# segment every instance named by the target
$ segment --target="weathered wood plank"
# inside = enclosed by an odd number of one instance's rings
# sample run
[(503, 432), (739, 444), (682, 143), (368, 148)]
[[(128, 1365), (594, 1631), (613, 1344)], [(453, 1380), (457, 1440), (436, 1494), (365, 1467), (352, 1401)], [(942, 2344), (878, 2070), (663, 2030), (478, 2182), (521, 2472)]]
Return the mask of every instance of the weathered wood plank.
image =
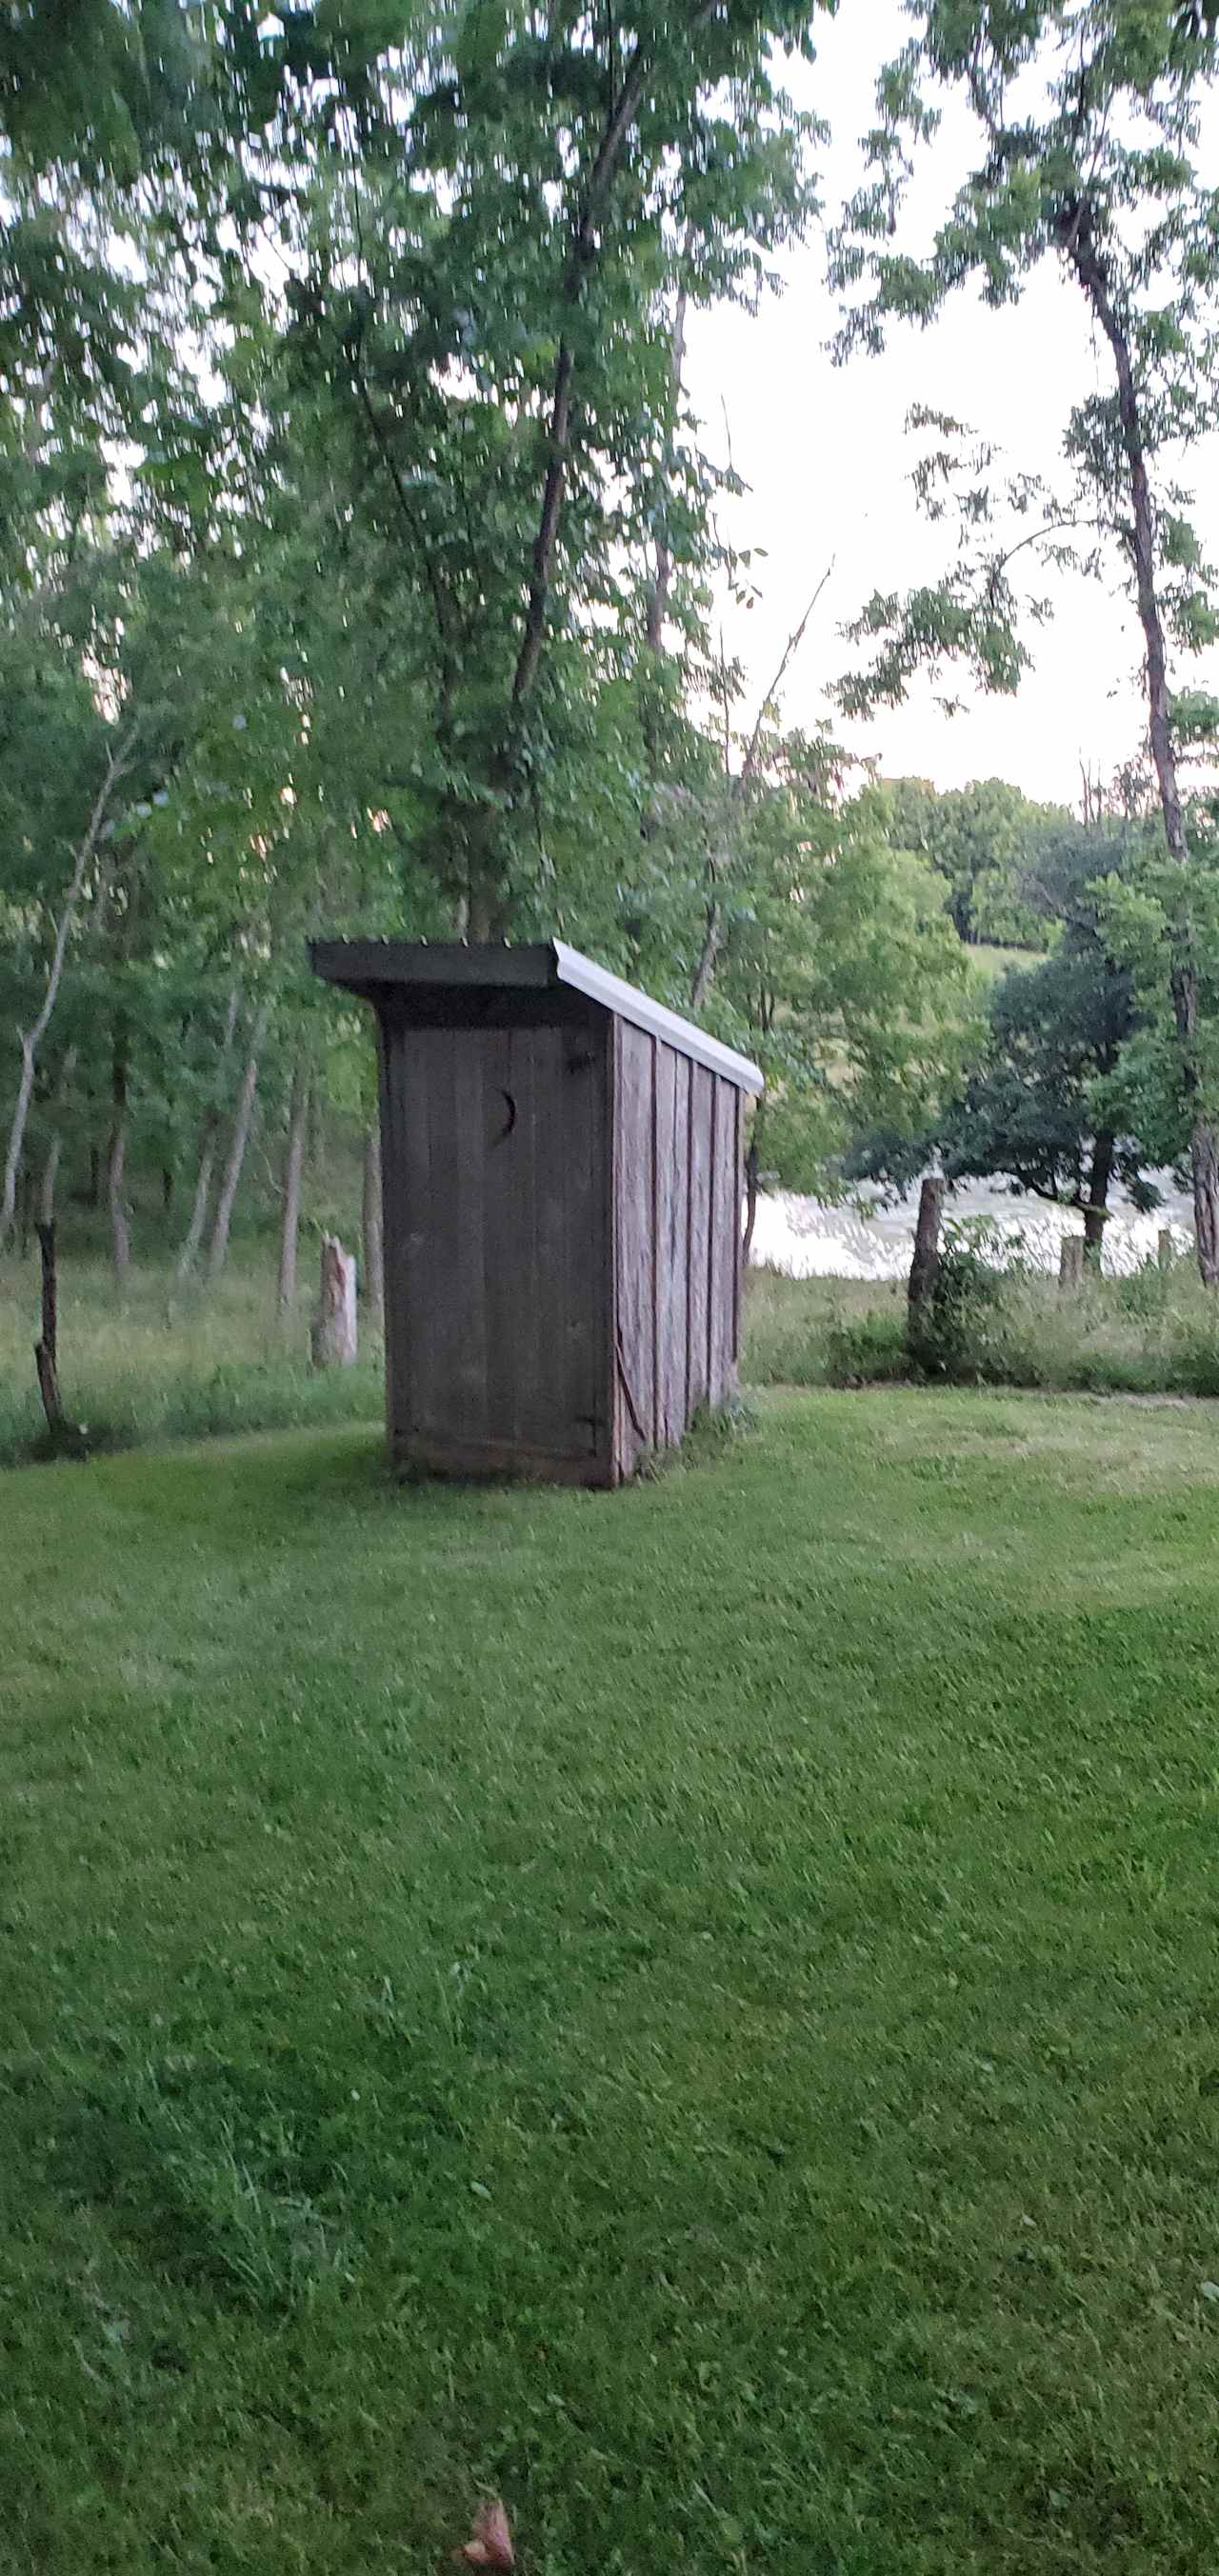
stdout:
[(406, 1421), (408, 1406), (408, 1356), (406, 1346), (407, 1285), (405, 1259), (403, 1058), (403, 1034), (378, 1016), (378, 1070), (381, 1131), (381, 1168), (384, 1280), (384, 1339), (387, 1425), (392, 1443), (396, 1425)]
[(518, 1440), (477, 1444), (444, 1441), (417, 1433), (409, 1442), (395, 1443), (394, 1460), (400, 1473), (459, 1478), (509, 1478), (540, 1482), (606, 1486), (613, 1482), (609, 1457), (594, 1457), (587, 1453), (560, 1454), (531, 1449)]
[[(447, 1157), (441, 1131), (433, 1136), (433, 1154), (438, 1184), (434, 1194), (452, 1198), (453, 1275), (440, 1283), (447, 1305), (448, 1392), (443, 1419), (448, 1435), (477, 1442), (487, 1435), (487, 1356), (484, 1243), (485, 1107), (484, 1062), (485, 1039), (454, 1032), (451, 1037), (452, 1121)], [(434, 1220), (440, 1229), (440, 1212), (437, 1207)]]
[(509, 1252), (517, 1230), (516, 1205), (520, 1178), (513, 1150), (519, 1113), (512, 1038), (503, 1032), (482, 1032), (477, 1041), (483, 1089), (482, 1142), (484, 1174), (483, 1297), (484, 1315), (486, 1440), (510, 1444), (516, 1435), (518, 1357), (513, 1343), (519, 1304)]
[(681, 1441), (686, 1425), (687, 1239), (689, 1102), (690, 1062), (662, 1045), (657, 1056), (656, 1103), (657, 1194), (656, 1217), (658, 1440), (667, 1446)]
[(452, 1423), (461, 1326), (456, 1307), (458, 1271), (458, 1196), (452, 1186), (452, 1144), (456, 1113), (456, 1045), (453, 1031), (415, 1032), (408, 1042), (406, 1109), (408, 1173), (408, 1330), (413, 1351), (410, 1430), (447, 1432)]
[(688, 1201), (689, 1213), (687, 1419), (707, 1402), (709, 1381), (709, 1297), (711, 1273), (712, 1202), (711, 1191), (714, 1101), (714, 1076), (704, 1067), (693, 1064), (690, 1112)]
[(623, 1436), (624, 1471), (630, 1473), (641, 1450), (656, 1441), (655, 1418), (652, 1197), (653, 1077), (654, 1040), (621, 1022), (616, 1031), (617, 1082), (615, 1179), (616, 1185), (618, 1323), (615, 1356), (628, 1424)]
[(561, 1040), (559, 1155), (565, 1182), (563, 1214), (563, 1320), (565, 1411), (577, 1439), (591, 1451), (609, 1450), (609, 1397), (604, 1346), (607, 1300), (603, 1162), (602, 1081), (607, 1025), (603, 1020), (583, 1031), (566, 1033)]
[(545, 987), (555, 982), (554, 948), (548, 943), (505, 945), (452, 942), (421, 943), (360, 939), (351, 941), (316, 940), (310, 943), (311, 964), (317, 976), (348, 988), (371, 992), (384, 987), (403, 988), (421, 985), (457, 987)]
[(741, 1349), (743, 1280), (743, 1230), (745, 1097), (740, 1090), (733, 1087), (734, 1143), (733, 1242), (734, 1252), (733, 1275), (733, 1306), (731, 1348), (734, 1388)]
[[(573, 1178), (565, 1156), (565, 1045), (560, 1031), (548, 1029), (533, 1033), (534, 1230), (531, 1335), (533, 1398), (525, 1427), (527, 1437), (554, 1454), (569, 1454), (579, 1438), (574, 1417), (578, 1409), (591, 1414), (591, 1393), (580, 1408), (568, 1340), (568, 1303), (569, 1196)], [(591, 1424), (584, 1427), (583, 1446), (590, 1445)]]
[(711, 1196), (712, 1220), (712, 1277), (710, 1297), (709, 1368), (709, 1400), (714, 1406), (723, 1403), (735, 1384), (732, 1341), (734, 1318), (734, 1286), (737, 1264), (736, 1130), (734, 1086), (716, 1077), (714, 1104), (714, 1143)]
[(397, 1073), (396, 1139), (392, 1157), (386, 1157), (387, 1205), (394, 1207), (401, 1292), (395, 1319), (395, 1435), (409, 1437), (428, 1404), (436, 1372), (436, 1292), (432, 1261), (432, 1138), (435, 1116), (432, 1094), (439, 1035), (400, 1032), (394, 1043), (394, 1061)]

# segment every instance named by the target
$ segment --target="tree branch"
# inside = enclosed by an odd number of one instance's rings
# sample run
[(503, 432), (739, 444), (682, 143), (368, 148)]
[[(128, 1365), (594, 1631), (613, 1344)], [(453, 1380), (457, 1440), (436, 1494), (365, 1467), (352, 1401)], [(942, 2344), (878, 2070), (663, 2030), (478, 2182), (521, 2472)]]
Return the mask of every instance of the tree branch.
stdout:
[[(574, 354), (566, 329), (560, 337), (553, 384), (548, 437), (548, 461), (522, 635), (511, 691), (512, 714), (518, 715), (536, 681), (544, 643), (549, 596), (563, 504), (569, 452)], [(638, 39), (606, 123), (574, 226), (561, 289), (561, 305), (573, 315), (582, 300), (586, 279), (597, 258), (596, 234), (621, 154), (640, 107), (659, 49)], [(702, 0), (686, 30), (688, 41), (712, 14), (716, 0)]]

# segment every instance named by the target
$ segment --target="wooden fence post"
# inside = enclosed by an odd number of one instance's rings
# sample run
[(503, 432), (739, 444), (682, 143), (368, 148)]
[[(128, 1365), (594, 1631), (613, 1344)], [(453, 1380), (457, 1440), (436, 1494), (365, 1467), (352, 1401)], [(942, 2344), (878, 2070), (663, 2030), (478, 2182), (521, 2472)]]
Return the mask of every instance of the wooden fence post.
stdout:
[(1172, 1269), (1174, 1258), (1173, 1230), (1169, 1227), (1160, 1229), (1158, 1236), (1157, 1251), (1158, 1268), (1163, 1273)]
[(311, 1327), (311, 1353), (314, 1367), (352, 1364), (357, 1358), (356, 1266), (354, 1256), (346, 1253), (338, 1237), (326, 1234), (322, 1243), (319, 1305)]
[(1060, 1293), (1067, 1294), (1079, 1293), (1083, 1288), (1085, 1243), (1082, 1236), (1063, 1236), (1060, 1253), (1059, 1286)]

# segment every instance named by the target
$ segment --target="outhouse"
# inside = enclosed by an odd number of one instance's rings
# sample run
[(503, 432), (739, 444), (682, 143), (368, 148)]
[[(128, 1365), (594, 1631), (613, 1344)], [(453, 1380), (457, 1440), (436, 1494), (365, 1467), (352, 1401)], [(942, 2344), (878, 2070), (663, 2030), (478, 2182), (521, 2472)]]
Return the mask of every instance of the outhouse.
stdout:
[(743, 1127), (746, 1098), (764, 1087), (757, 1067), (558, 940), (523, 946), (315, 942), (314, 971), (373, 1004), (379, 1029), (388, 1417), (392, 1456), (400, 1469), (453, 1474), (509, 1473), (612, 1486), (632, 1474), (643, 1452), (676, 1446), (699, 1407), (720, 1405), (735, 1387), (739, 1341)]

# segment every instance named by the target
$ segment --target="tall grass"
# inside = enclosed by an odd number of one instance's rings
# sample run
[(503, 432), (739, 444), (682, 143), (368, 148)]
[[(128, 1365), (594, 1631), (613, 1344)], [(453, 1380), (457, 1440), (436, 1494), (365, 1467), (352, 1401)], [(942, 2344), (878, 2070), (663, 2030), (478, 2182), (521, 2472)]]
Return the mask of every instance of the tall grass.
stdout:
[[(381, 1404), (381, 1344), (361, 1317), (361, 1360), (352, 1368), (315, 1371), (308, 1360), (312, 1288), (302, 1288), (291, 1314), (281, 1322), (275, 1314), (273, 1263), (265, 1246), (243, 1246), (240, 1262), (211, 1288), (179, 1286), (167, 1261), (133, 1269), (129, 1294), (120, 1304), (108, 1264), (92, 1253), (68, 1255), (61, 1261), (59, 1291), (59, 1373), (66, 1412), (84, 1428), (85, 1448), (103, 1450), (154, 1440), (375, 1417)], [(40, 1309), (37, 1259), (12, 1258), (0, 1264), (0, 1466), (40, 1455), (46, 1433), (32, 1362)]]
[[(98, 1451), (178, 1438), (379, 1417), (382, 1403), (382, 1342), (361, 1313), (361, 1358), (354, 1368), (317, 1372), (309, 1364), (310, 1281), (283, 1322), (275, 1314), (274, 1267), (269, 1247), (251, 1239), (216, 1286), (180, 1288), (168, 1262), (139, 1265), (120, 1305), (108, 1264), (93, 1251), (68, 1251), (60, 1276), (60, 1378), (68, 1415), (85, 1428), (84, 1448)], [(1163, 1274), (1151, 1264), (1131, 1275), (1089, 1283), (1080, 1297), (1062, 1298), (1053, 1282), (1015, 1270), (1004, 1272), (942, 1376), (959, 1382), (1074, 1391), (1219, 1395), (1219, 1300), (1204, 1292), (1189, 1260)], [(757, 1269), (749, 1276), (742, 1374), (746, 1384), (814, 1387), (900, 1380), (910, 1375), (902, 1283), (794, 1279)], [(37, 1261), (14, 1258), (0, 1264), (0, 1467), (43, 1455), (45, 1430), (32, 1361), (40, 1308)]]
[[(948, 1382), (1069, 1391), (1219, 1396), (1219, 1298), (1203, 1288), (1190, 1258), (1162, 1273), (1153, 1262), (1126, 1276), (1090, 1280), (1079, 1295), (1063, 1296), (1054, 1281), (1014, 1266), (991, 1273), (987, 1295), (966, 1314), (954, 1348), (944, 1352), (937, 1374)], [(907, 1348), (905, 1291), (901, 1283), (802, 1282), (759, 1271), (750, 1281), (746, 1371), (755, 1384), (854, 1385), (914, 1376)]]

